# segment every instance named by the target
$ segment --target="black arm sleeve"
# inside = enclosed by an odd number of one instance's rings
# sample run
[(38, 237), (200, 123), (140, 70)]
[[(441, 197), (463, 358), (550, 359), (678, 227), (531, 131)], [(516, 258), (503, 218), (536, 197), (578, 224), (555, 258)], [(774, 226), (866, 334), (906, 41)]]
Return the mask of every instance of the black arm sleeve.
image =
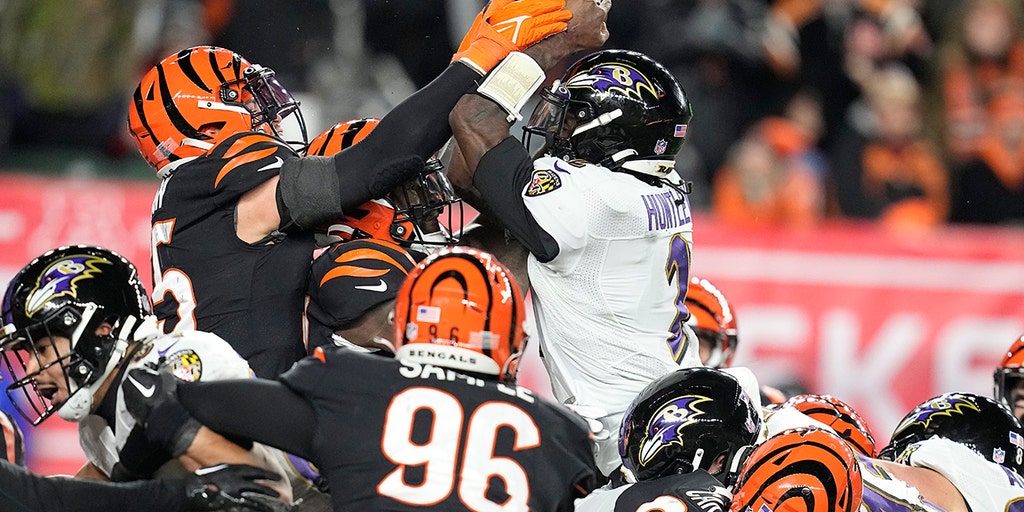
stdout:
[(541, 262), (551, 261), (559, 252), (557, 241), (538, 224), (524, 204), (521, 192), (530, 181), (533, 169), (533, 162), (526, 148), (516, 139), (510, 136), (486, 153), (480, 161), (473, 179), (473, 185), (481, 194), (488, 208), (523, 245)]
[(214, 431), (229, 437), (239, 437), (268, 445), (308, 460), (313, 460), (313, 450), (317, 421), (313, 408), (305, 399), (280, 382), (262, 379), (235, 379), (205, 382), (183, 383), (177, 387), (178, 399), (196, 420)]
[(428, 85), (413, 94), (384, 116), (376, 128), (362, 141), (330, 157), (308, 157), (286, 160), (280, 171), (281, 181), (278, 191), (278, 205), (283, 224), (295, 223), (302, 230), (312, 230), (327, 222), (340, 219), (342, 213), (371, 199), (381, 197), (421, 170), (425, 161), (451, 137), (448, 115), (462, 95), (476, 87), (477, 73), (461, 63), (454, 63)]
[(453, 135), (447, 118), (463, 94), (474, 91), (481, 76), (464, 64), (454, 63), (430, 83), (410, 96), (383, 117), (378, 125), (364, 140), (344, 152), (356, 155), (343, 163), (336, 162), (340, 175), (351, 174), (365, 174), (365, 170), (379, 163), (382, 155), (402, 154), (418, 156), (425, 161)]
[(0, 460), (0, 510), (7, 512), (107, 512), (114, 510), (129, 512), (168, 512), (182, 510), (186, 502), (186, 494), (182, 480), (157, 481), (153, 480), (126, 483), (113, 483), (94, 480), (42, 476), (30, 473), (23, 468)]

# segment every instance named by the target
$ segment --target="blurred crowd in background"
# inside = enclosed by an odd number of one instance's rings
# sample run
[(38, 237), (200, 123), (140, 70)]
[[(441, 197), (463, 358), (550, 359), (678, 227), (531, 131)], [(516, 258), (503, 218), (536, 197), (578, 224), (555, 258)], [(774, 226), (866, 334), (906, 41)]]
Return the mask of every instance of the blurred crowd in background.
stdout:
[[(825, 219), (866, 219), (911, 231), (951, 223), (1024, 224), (1024, 8), (1018, 0), (615, 0), (609, 21), (612, 38), (606, 46), (640, 50), (672, 70), (694, 103), (694, 117), (677, 166), (684, 177), (695, 182), (692, 204), (728, 222), (742, 225), (811, 226)], [(124, 132), (128, 100), (141, 75), (162, 57), (193, 44), (221, 45), (276, 71), (281, 82), (302, 100), (311, 136), (337, 121), (383, 114), (442, 70), (484, 0), (80, 0), (0, 0), (0, 170), (21, 170), (57, 149), (98, 156), (98, 173), (122, 168), (146, 169)]]

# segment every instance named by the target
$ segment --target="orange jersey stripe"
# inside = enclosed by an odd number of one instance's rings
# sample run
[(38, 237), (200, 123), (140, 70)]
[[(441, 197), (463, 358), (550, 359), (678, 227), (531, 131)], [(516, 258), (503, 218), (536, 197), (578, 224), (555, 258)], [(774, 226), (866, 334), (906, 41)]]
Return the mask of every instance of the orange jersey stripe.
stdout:
[(225, 153), (224, 158), (232, 158), (245, 149), (260, 142), (267, 142), (278, 143), (275, 139), (265, 134), (257, 133), (253, 133), (241, 137), (234, 141), (229, 149)]
[(252, 152), (233, 159), (224, 166), (216, 178), (214, 186), (217, 187), (224, 176), (236, 168), (242, 165), (260, 160), (261, 159), (272, 155), (277, 151), (278, 147), (271, 147), (261, 150)]

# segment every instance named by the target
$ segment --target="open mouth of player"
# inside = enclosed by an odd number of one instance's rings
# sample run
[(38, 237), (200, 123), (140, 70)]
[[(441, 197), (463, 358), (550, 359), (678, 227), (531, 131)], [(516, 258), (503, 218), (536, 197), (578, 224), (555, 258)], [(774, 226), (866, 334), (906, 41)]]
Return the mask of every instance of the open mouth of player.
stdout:
[(37, 387), (38, 394), (46, 400), (52, 402), (58, 391), (57, 386), (47, 385)]

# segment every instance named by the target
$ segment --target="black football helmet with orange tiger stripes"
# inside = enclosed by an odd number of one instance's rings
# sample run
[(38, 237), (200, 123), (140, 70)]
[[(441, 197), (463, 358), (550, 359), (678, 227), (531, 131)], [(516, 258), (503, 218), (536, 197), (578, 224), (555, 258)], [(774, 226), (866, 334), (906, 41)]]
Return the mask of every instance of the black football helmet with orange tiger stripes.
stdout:
[(1019, 387), (1024, 379), (1024, 336), (1020, 336), (1011, 346), (1003, 357), (993, 374), (994, 398), (1008, 406), (1020, 420), (1024, 417), (1018, 412), (1016, 403), (1014, 389)]
[(294, 114), (303, 140), (294, 144), (306, 147), (305, 125), (297, 101), (277, 80), (272, 70), (250, 62), (235, 52), (214, 46), (197, 46), (182, 50), (163, 59), (143, 77), (133, 95), (128, 117), (129, 130), (143, 158), (163, 177), (172, 169), (167, 164), (186, 158), (200, 156), (222, 140), (239, 132), (258, 131), (283, 137), (278, 122)]
[(409, 274), (398, 293), (394, 318), (394, 341), (397, 358), (495, 377), (504, 382), (514, 382), (518, 371), (518, 363), (526, 345), (526, 336), (522, 327), (525, 316), (522, 293), (511, 272), (490, 254), (472, 248), (455, 246), (439, 250), (420, 262)]
[[(735, 313), (725, 296), (716, 286), (706, 279), (692, 275), (686, 292), (685, 303), (690, 316), (687, 322), (692, 328), (702, 346), (702, 362), (707, 366), (717, 368), (727, 368), (731, 366), (738, 343), (738, 333)], [(703, 348), (706, 344), (710, 350), (705, 360)]]
[(876, 457), (876, 445), (874, 437), (867, 423), (858, 412), (845, 402), (830, 395), (816, 394), (801, 394), (790, 398), (779, 407), (792, 407), (806, 415), (831, 427), (857, 452), (868, 457)]
[[(328, 228), (328, 234), (331, 238), (343, 241), (371, 238), (393, 241), (404, 247), (412, 247), (420, 252), (427, 253), (438, 247), (454, 245), (459, 242), (463, 220), (462, 203), (443, 171), (443, 166), (438, 159), (433, 158), (427, 161), (422, 172), (390, 192), (385, 197), (372, 199), (345, 213), (345, 217)], [(380, 123), (378, 118), (362, 118), (339, 123), (322, 132), (311, 141), (307, 150), (307, 155), (320, 156), (331, 156), (363, 140)], [(438, 223), (438, 217), (447, 212), (446, 222)], [(458, 230), (448, 230), (449, 226), (461, 226)]]
[(736, 486), (730, 512), (786, 511), (791, 512), (853, 512), (859, 509), (862, 501), (863, 479), (857, 457), (847, 443), (836, 435), (823, 429), (791, 429), (776, 435), (760, 445), (751, 453), (744, 466)]

